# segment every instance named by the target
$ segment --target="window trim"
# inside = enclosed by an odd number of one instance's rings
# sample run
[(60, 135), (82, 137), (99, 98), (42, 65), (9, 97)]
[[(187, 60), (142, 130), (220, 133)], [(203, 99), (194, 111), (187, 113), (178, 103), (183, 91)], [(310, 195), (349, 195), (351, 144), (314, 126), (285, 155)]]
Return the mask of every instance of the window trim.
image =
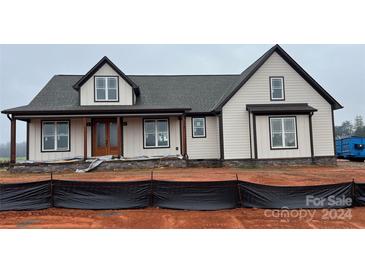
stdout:
[[(269, 77), (270, 93), (270, 101), (285, 101), (285, 84), (284, 77), (282, 76), (271, 76)], [(274, 80), (275, 79), (280, 79), (282, 82), (282, 98), (273, 98), (273, 91), (272, 80)]]
[[(143, 149), (164, 149), (169, 148), (171, 147), (170, 132), (170, 121), (169, 117), (165, 118), (161, 118), (161, 117), (159, 118), (143, 118), (142, 127), (143, 146)], [(157, 125), (155, 129), (155, 134), (156, 146), (146, 146), (145, 133), (145, 121), (154, 121), (156, 122), (160, 120), (162, 120), (167, 121), (168, 131), (167, 129), (168, 137), (168, 146), (158, 146), (157, 131)]]
[[(111, 75), (95, 75), (94, 78), (94, 102), (119, 102), (119, 76)], [(97, 78), (116, 78), (116, 92), (117, 98), (115, 99), (110, 99), (109, 101), (108, 97), (109, 93), (108, 92), (107, 79), (105, 83), (106, 84), (105, 89), (106, 87), (106, 99), (97, 99), (96, 84), (96, 82)]]
[[(40, 145), (41, 153), (63, 152), (70, 152), (71, 150), (71, 121), (69, 120), (42, 120), (40, 121), (41, 129), (41, 140)], [(56, 149), (57, 145), (56, 144), (57, 144), (56, 139), (57, 141), (57, 137), (55, 137), (55, 149), (54, 150), (50, 150), (44, 149), (43, 134), (43, 124), (48, 122), (49, 123), (60, 123), (64, 122), (68, 124), (68, 146), (67, 150), (65, 149), (59, 150), (61, 149)]]
[[(204, 116), (193, 116), (195, 117), (191, 117), (191, 124), (192, 134), (192, 138), (207, 138), (206, 125), (206, 117)], [(198, 119), (196, 118), (201, 119), (205, 120), (204, 121), (204, 136), (195, 136), (194, 133), (194, 119)]]
[[(297, 120), (297, 116), (269, 116), (269, 130), (270, 148), (272, 150), (287, 150), (298, 149), (298, 139)], [(295, 128), (295, 147), (285, 147), (285, 141), (284, 137), (282, 137), (283, 139), (283, 146), (281, 147), (273, 147), (272, 142), (272, 138), (271, 123), (271, 119), (275, 119), (276, 118), (282, 118), (280, 119), (287, 118), (294, 118)], [(281, 132), (284, 133), (285, 136), (285, 132)], [(282, 124), (283, 126), (283, 121)], [(282, 129), (284, 129), (283, 127)]]

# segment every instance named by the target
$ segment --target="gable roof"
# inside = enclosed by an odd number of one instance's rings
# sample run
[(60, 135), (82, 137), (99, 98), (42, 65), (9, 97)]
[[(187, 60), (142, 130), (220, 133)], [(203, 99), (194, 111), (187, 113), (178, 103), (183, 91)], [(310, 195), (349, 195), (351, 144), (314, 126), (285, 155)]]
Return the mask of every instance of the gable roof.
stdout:
[(336, 101), (332, 96), (311, 77), (303, 68), (282, 49), (279, 45), (275, 45), (270, 49), (250, 66), (246, 70), (242, 72), (237, 82), (232, 85), (223, 95), (217, 103), (214, 108), (215, 111), (221, 111), (222, 108), (236, 93), (252, 76), (268, 59), (275, 51), (277, 53), (303, 78), (335, 109), (340, 109), (344, 107)]
[(283, 50), (279, 45), (275, 45), (264, 54), (244, 71), (240, 74), (216, 75), (126, 75), (115, 66), (107, 57), (103, 57), (86, 75), (55, 75), (28, 105), (5, 110), (1, 113), (12, 114), (32, 114), (49, 112), (66, 111), (81, 113), (82, 112), (94, 111), (93, 106), (80, 106), (80, 97), (79, 90), (82, 84), (86, 82), (98, 70), (105, 64), (109, 65), (125, 80), (132, 86), (136, 96), (136, 104), (132, 106), (101, 106), (96, 109), (99, 111), (104, 110), (119, 113), (123, 113), (120, 111), (130, 111), (134, 108), (137, 110), (153, 110), (158, 108), (167, 110), (176, 109), (183, 109), (194, 114), (203, 114), (220, 112), (222, 108), (265, 62), (275, 51), (291, 66), (325, 99), (332, 105), (333, 109), (338, 109), (343, 107), (330, 95)]
[(133, 89), (137, 97), (139, 94), (139, 87), (114, 64), (108, 57), (104, 56), (98, 63), (83, 76), (75, 83), (73, 87), (74, 89), (79, 90), (81, 86), (95, 74), (103, 65), (107, 64), (112, 67), (112, 69), (116, 71)]

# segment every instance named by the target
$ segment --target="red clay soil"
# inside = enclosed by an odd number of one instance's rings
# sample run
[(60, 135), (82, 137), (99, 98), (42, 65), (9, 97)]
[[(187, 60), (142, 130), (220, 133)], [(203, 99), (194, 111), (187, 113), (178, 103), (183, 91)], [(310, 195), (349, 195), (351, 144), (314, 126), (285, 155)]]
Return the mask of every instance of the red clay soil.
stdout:
[[(339, 162), (339, 166), (330, 167), (316, 166), (278, 167), (252, 168), (175, 168), (159, 168), (153, 170), (153, 179), (180, 181), (210, 181), (235, 180), (237, 175), (240, 180), (244, 180), (256, 183), (275, 185), (312, 185), (351, 182), (354, 178), (356, 182), (365, 182), (365, 164), (361, 163)], [(151, 178), (151, 170), (144, 169), (142, 170), (108, 171), (106, 172), (93, 171), (88, 173), (61, 173), (53, 174), (53, 179), (74, 180), (97, 181), (103, 182), (114, 181), (146, 180)], [(0, 171), (0, 183), (5, 183), (28, 182), (42, 180), (46, 180), (50, 178), (50, 174), (12, 174), (6, 171)]]
[[(0, 228), (365, 228), (365, 207), (359, 208), (333, 210), (275, 211), (260, 209), (237, 209), (217, 211), (192, 211), (157, 209), (153, 208), (137, 210), (90, 210), (50, 209), (35, 211), (16, 211), (0, 212)], [(312, 185), (348, 182), (353, 179), (357, 182), (365, 182), (365, 163), (357, 163), (339, 162), (339, 166), (333, 167), (307, 166), (289, 167), (271, 167), (256, 169), (222, 168), (192, 168), (178, 169), (162, 168), (153, 170), (154, 179), (182, 181), (207, 181), (234, 180), (238, 174), (239, 179), (257, 183), (276, 185)], [(114, 172), (93, 172), (81, 174), (71, 173), (62, 173), (52, 176), (56, 179), (73, 180), (116, 181), (142, 180), (151, 178), (151, 170), (129, 170)], [(0, 171), (0, 183), (26, 182), (50, 179), (50, 174), (12, 174), (6, 171)], [(281, 215), (287, 213), (289, 217)]]
[(0, 228), (143, 228), (147, 229), (152, 228), (365, 228), (365, 208), (359, 208), (331, 210), (319, 210), (285, 211), (290, 216), (284, 215), (284, 211), (276, 211), (260, 209), (237, 209), (217, 211), (190, 211), (157, 209), (153, 208), (137, 210), (85, 210), (55, 209), (50, 209), (35, 211), (18, 211), (0, 212)]

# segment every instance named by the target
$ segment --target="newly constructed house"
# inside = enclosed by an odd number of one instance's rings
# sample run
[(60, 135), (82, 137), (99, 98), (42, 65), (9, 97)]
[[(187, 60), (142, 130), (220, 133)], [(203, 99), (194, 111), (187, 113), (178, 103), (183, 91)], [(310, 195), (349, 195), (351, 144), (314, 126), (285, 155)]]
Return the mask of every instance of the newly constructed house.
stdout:
[(199, 162), (198, 160), (209, 160), (229, 165), (257, 162), (277, 161), (292, 162), (334, 162), (334, 124), (333, 111), (343, 107), (290, 57), (279, 45), (275, 45), (243, 72), (236, 75), (126, 75), (105, 56), (84, 75), (55, 75), (28, 105), (2, 111), (11, 119), (11, 161), (15, 163), (15, 150), (16, 120), (22, 120), (27, 122), (28, 159), (34, 161), (46, 161), (77, 157), (87, 158), (108, 155), (113, 155), (124, 160), (130, 159), (176, 157), (176, 161)]

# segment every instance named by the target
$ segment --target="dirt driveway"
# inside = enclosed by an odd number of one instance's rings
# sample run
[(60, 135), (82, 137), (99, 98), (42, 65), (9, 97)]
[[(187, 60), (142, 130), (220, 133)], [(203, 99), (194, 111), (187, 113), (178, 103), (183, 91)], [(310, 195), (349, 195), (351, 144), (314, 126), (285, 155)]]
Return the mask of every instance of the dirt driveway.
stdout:
[[(284, 217), (280, 211), (257, 209), (237, 209), (217, 211), (189, 211), (160, 209), (154, 208), (135, 210), (89, 210), (51, 209), (35, 211), (17, 211), (0, 212), (0, 228), (365, 228), (365, 207), (343, 210), (306, 210), (300, 211), (296, 210), (290, 211)], [(271, 167), (256, 169), (220, 168), (156, 169), (152, 171), (154, 179), (185, 181), (191, 180), (202, 181), (231, 180), (236, 178), (236, 173), (239, 179), (259, 183), (277, 185), (313, 185), (354, 181), (359, 182), (365, 182), (365, 163), (358, 163), (340, 162), (337, 167), (304, 166), (292, 167)], [(151, 175), (151, 170), (129, 170), (114, 172), (93, 172), (84, 174), (64, 173), (54, 175), (55, 179), (107, 181), (122, 181), (148, 179)], [(11, 174), (5, 171), (0, 171), (0, 183), (6, 183), (32, 181), (49, 178), (50, 174)]]

